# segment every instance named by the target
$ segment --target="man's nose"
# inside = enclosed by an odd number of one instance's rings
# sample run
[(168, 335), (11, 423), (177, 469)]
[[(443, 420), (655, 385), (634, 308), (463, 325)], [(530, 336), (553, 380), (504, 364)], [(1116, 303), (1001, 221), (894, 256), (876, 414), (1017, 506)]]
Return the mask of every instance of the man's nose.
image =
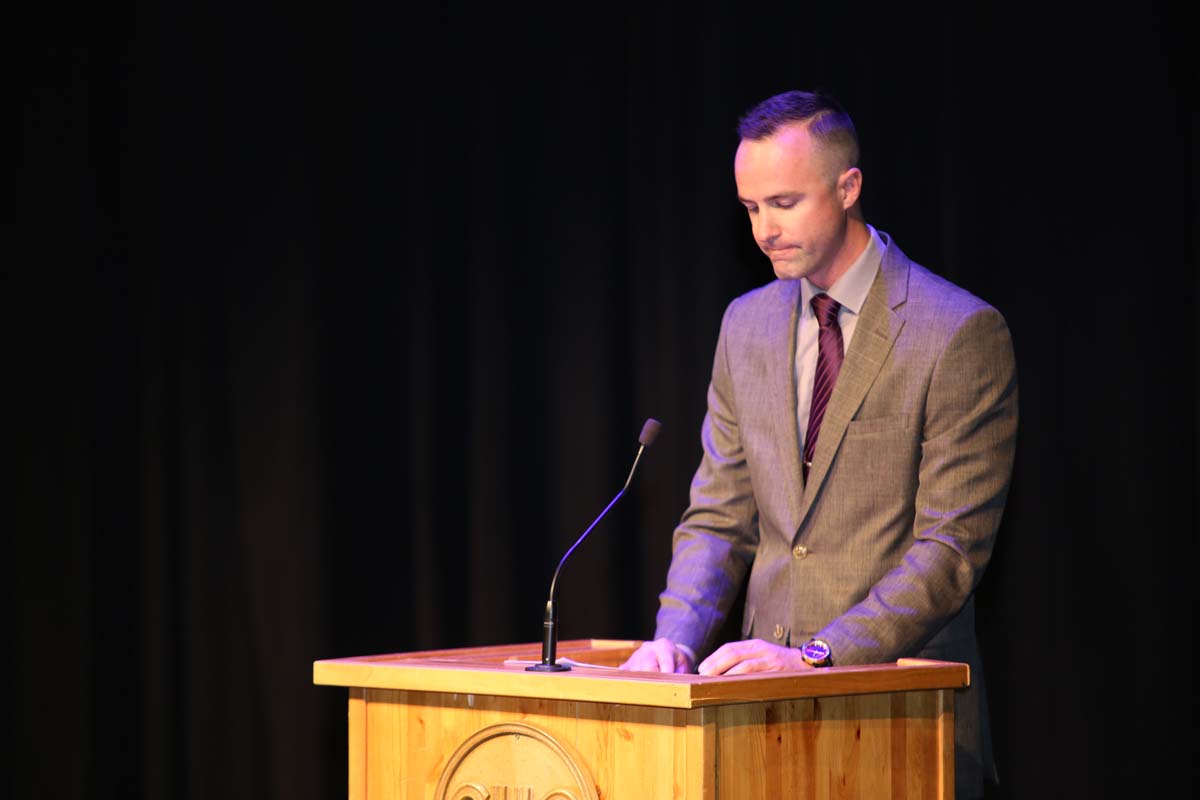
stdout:
[(760, 209), (755, 221), (755, 228), (754, 232), (756, 240), (762, 245), (770, 245), (778, 236), (780, 231), (777, 222), (772, 214), (767, 209)]

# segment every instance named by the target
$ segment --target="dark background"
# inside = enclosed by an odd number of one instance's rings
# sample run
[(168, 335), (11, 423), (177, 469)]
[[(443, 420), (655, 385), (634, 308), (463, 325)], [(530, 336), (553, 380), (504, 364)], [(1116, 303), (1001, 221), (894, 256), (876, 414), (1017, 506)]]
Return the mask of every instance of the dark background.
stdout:
[(720, 314), (730, 298), (772, 278), (734, 198), (731, 168), (736, 118), (762, 97), (790, 88), (828, 89), (852, 111), (863, 139), (866, 215), (917, 260), (984, 297), (1008, 317), (1020, 365), (1022, 428), (1012, 492), (993, 563), (978, 593), (1003, 797), (1155, 796), (1196, 781), (1193, 600), (1197, 526), (1197, 101), (1190, 27), (1164, 3), (1061, 9), (1050, 4), (760, 6), (725, 2), (545, 6), (328, 4), (321, 7), (179, 2), (106, 7), (83, 16), (52, 6), (5, 31), (19, 151), (4, 244), (6, 685), (7, 797), (331, 797), (345, 794), (344, 692), (310, 685), (314, 658), (538, 639), (545, 587), (558, 556), (622, 484), (645, 416), (665, 422), (632, 492), (565, 569), (560, 593), (563, 637), (649, 637), (675, 523), (699, 455), (698, 431)]

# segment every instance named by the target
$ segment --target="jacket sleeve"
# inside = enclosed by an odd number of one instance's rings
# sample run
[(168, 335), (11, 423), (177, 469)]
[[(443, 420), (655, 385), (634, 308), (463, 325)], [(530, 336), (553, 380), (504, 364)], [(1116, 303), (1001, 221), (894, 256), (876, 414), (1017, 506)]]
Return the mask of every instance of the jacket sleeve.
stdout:
[(660, 596), (656, 635), (686, 646), (696, 653), (704, 653), (724, 621), (745, 577), (757, 547), (757, 513), (750, 473), (742, 446), (734, 392), (727, 360), (732, 317), (739, 301), (734, 301), (727, 309), (722, 322), (708, 394), (708, 406), (701, 433), (703, 455), (690, 487), (690, 503), (673, 536), (673, 553), (665, 590)]

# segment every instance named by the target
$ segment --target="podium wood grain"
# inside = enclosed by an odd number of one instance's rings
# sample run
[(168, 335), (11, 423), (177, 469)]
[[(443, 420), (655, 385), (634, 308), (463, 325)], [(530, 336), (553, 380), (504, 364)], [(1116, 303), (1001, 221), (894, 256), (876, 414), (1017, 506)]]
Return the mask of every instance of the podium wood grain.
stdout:
[[(947, 798), (953, 796), (953, 689), (968, 684), (966, 665), (914, 660), (894, 664), (721, 678), (577, 668), (563, 674), (530, 673), (512, 660), (536, 660), (537, 644), (316, 661), (314, 683), (349, 687), (349, 797), (408, 800), (433, 798), (440, 777), (459, 745), (489, 726), (513, 721), (535, 727), (574, 753), (594, 781), (598, 798)], [(560, 655), (595, 664), (619, 665), (638, 643), (582, 640), (560, 643)], [(520, 797), (500, 787), (492, 797)]]

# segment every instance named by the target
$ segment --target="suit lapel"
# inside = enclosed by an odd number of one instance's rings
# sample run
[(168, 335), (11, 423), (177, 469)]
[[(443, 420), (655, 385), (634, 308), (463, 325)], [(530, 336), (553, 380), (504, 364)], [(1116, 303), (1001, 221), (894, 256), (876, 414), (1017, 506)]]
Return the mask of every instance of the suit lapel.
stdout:
[(853, 418), (887, 358), (904, 323), (903, 315), (895, 311), (906, 300), (909, 266), (907, 259), (889, 239), (881, 261), (879, 272), (868, 295), (824, 416), (813, 461), (794, 530), (798, 529), (809, 512), (844, 437), (848, 424)]

